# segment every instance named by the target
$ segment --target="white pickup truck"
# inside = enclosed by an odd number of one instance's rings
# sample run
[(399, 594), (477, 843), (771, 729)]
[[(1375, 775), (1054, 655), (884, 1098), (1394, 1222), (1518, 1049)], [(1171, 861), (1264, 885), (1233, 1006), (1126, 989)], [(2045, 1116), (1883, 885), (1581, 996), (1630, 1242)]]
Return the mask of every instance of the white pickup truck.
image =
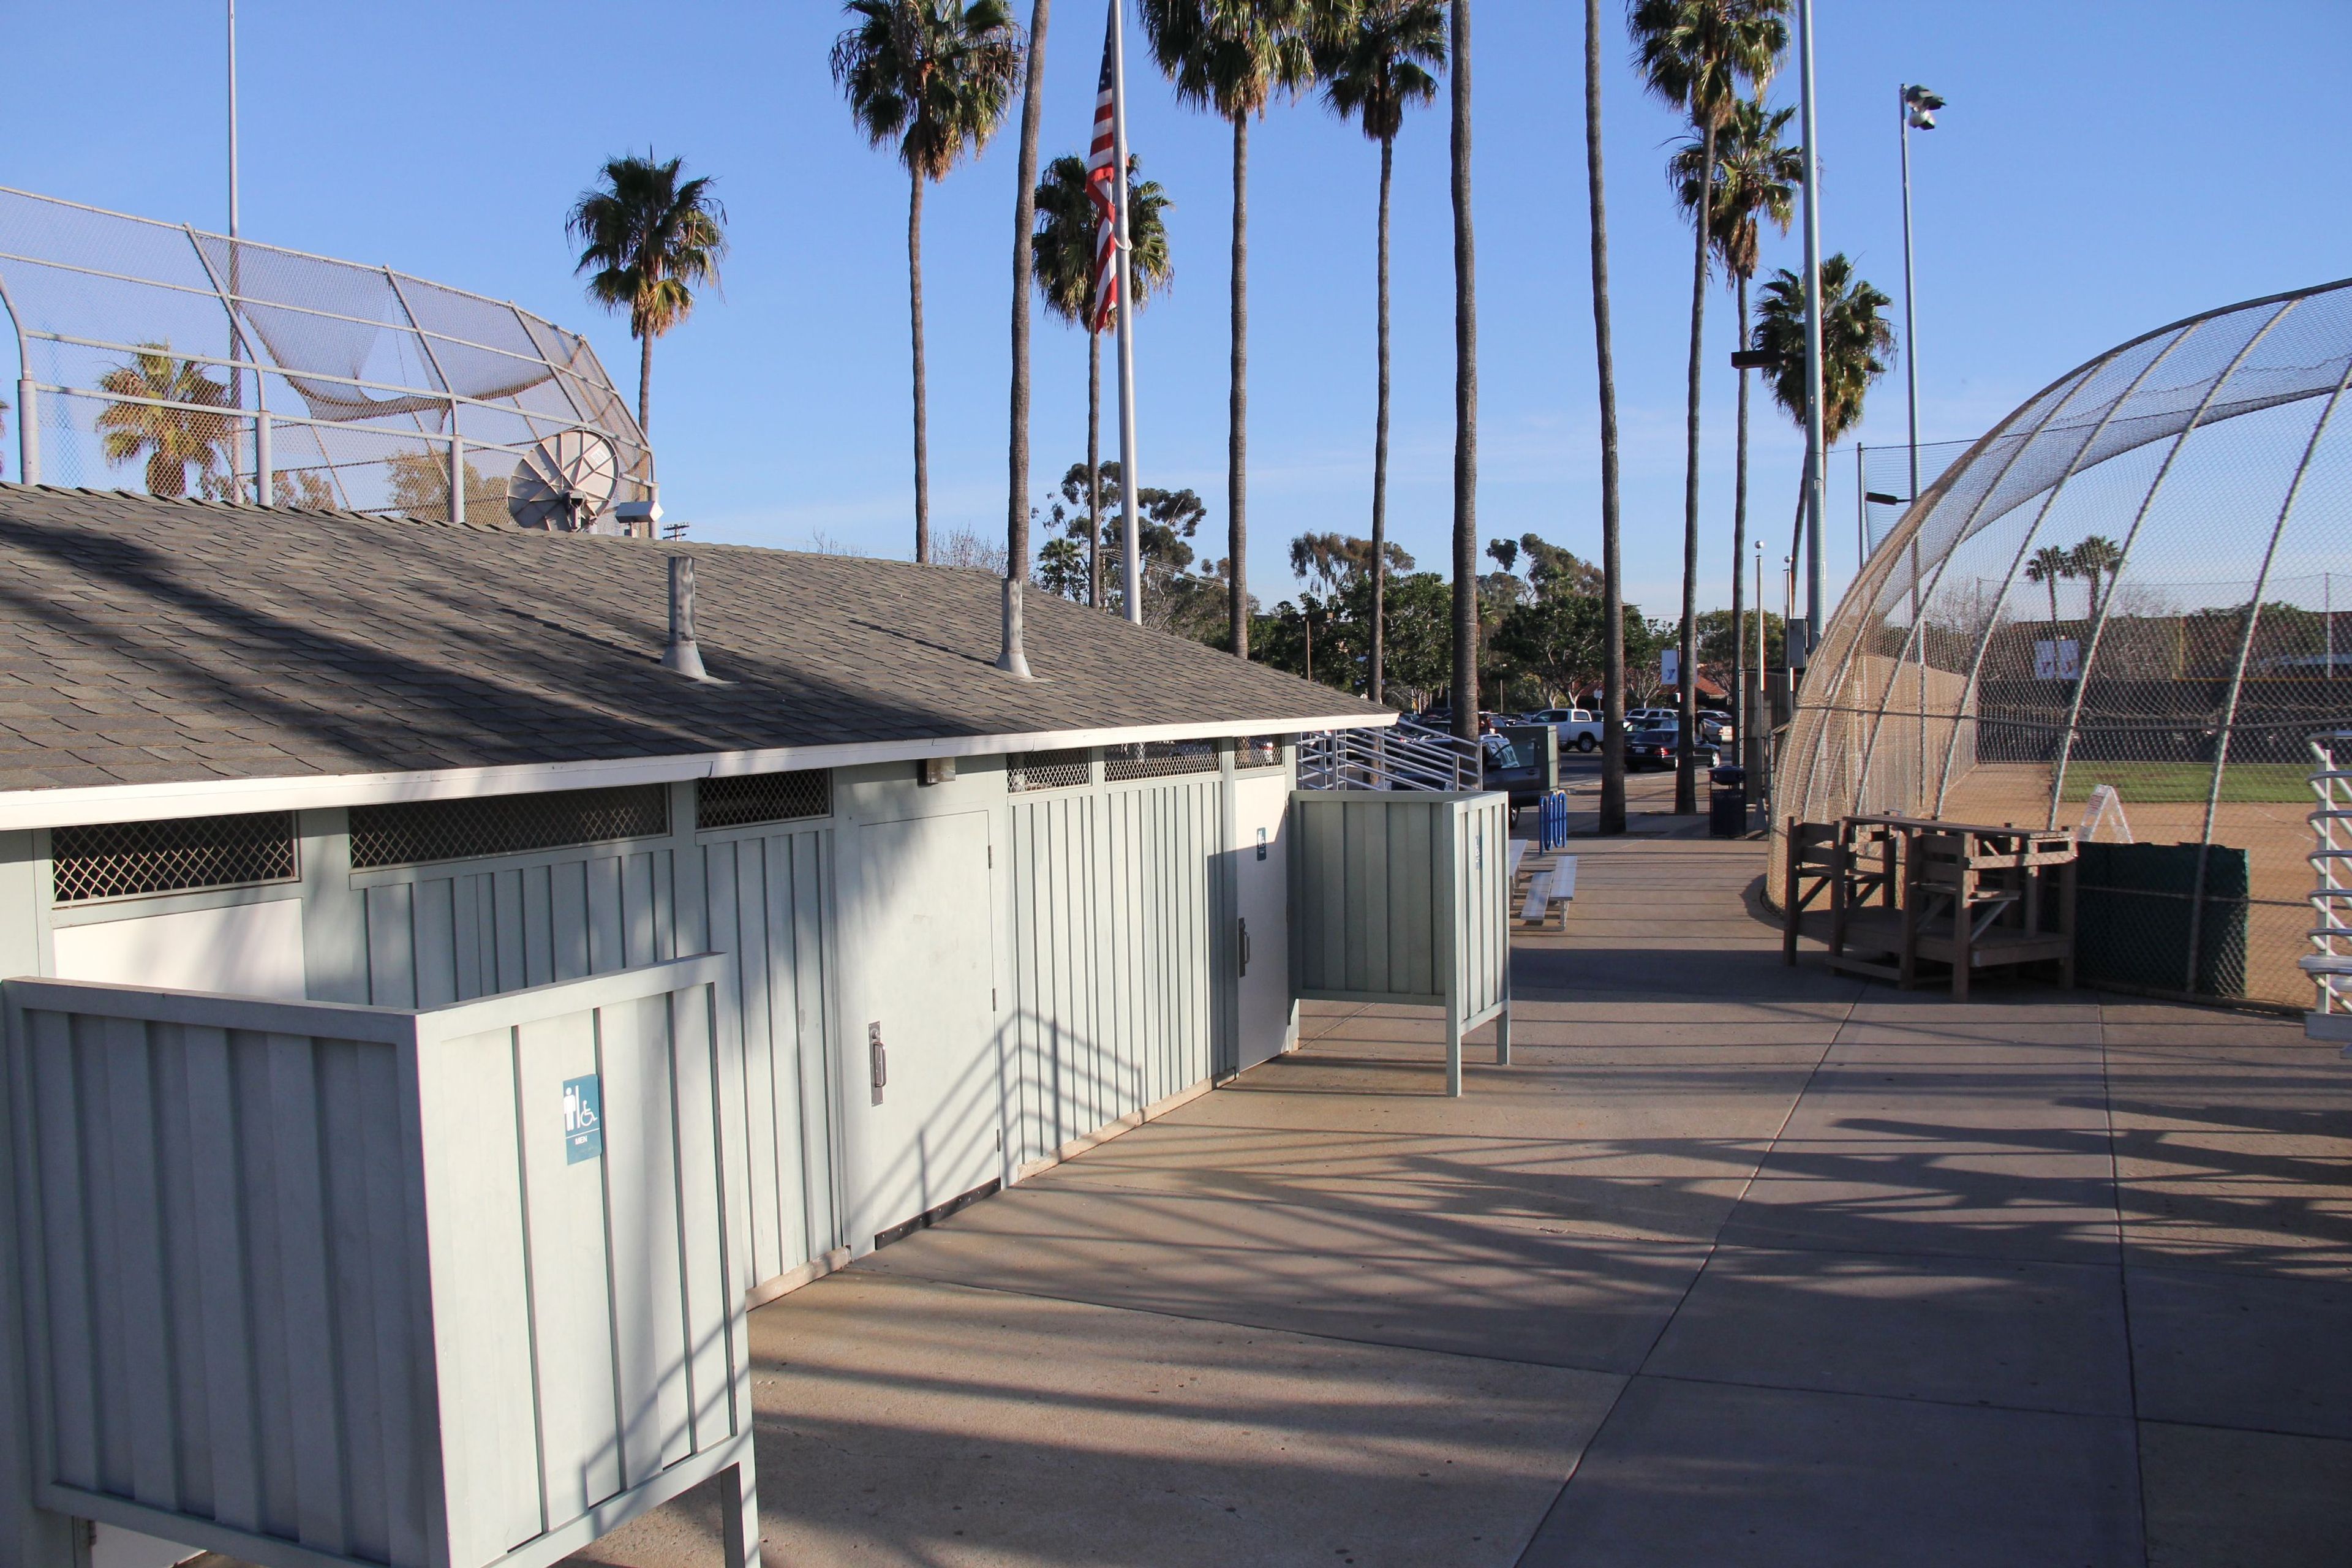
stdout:
[(1591, 752), (1601, 745), (1601, 721), (1599, 715), (1586, 710), (1574, 708), (1551, 708), (1525, 714), (1525, 722), (1550, 724), (1557, 731), (1559, 747), (1562, 752), (1575, 751)]

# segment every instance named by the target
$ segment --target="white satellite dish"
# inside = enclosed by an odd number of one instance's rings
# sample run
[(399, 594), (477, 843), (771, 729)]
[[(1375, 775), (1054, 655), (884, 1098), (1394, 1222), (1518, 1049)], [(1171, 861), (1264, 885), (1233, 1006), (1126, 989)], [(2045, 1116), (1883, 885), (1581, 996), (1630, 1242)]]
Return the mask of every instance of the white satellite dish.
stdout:
[(613, 446), (598, 434), (569, 428), (540, 441), (521, 460), (509, 481), (509, 511), (520, 527), (563, 531), (585, 531), (608, 511), (618, 483), (618, 459)]

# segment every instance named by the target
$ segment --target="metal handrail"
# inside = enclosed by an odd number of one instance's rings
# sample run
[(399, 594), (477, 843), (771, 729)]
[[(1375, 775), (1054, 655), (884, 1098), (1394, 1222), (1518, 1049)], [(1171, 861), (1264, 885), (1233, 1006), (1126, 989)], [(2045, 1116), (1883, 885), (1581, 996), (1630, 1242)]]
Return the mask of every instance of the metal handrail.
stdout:
[(1483, 786), (1485, 757), (1481, 745), (1412, 719), (1400, 717), (1391, 727), (1316, 732), (1300, 736), (1299, 782), (1301, 788), (1398, 790), (1444, 792), (1475, 790)]

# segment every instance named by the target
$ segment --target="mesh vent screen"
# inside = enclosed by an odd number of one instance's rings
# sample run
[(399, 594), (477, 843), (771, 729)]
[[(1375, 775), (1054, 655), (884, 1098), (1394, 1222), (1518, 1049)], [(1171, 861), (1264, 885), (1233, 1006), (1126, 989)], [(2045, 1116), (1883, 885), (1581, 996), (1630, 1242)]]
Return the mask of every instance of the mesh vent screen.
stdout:
[(1105, 749), (1105, 778), (1109, 782), (1218, 771), (1219, 764), (1215, 742), (1208, 740), (1133, 743)]
[(1237, 742), (1235, 767), (1245, 769), (1280, 766), (1282, 760), (1282, 736), (1273, 735), (1244, 738)]
[(62, 904), (135, 895), (290, 880), (297, 875), (293, 816), (280, 812), (55, 828), (51, 835), (55, 902)]
[(352, 807), (350, 814), (352, 867), (357, 869), (505, 855), (619, 839), (663, 836), (668, 832), (668, 789), (661, 784), (445, 801)]
[(832, 814), (830, 770), (808, 770), (699, 780), (697, 795), (697, 821), (698, 828), (707, 830), (785, 820), (826, 816)]
[(1086, 784), (1091, 781), (1091, 752), (1087, 748), (1013, 753), (1008, 758), (1008, 789), (1016, 793)]

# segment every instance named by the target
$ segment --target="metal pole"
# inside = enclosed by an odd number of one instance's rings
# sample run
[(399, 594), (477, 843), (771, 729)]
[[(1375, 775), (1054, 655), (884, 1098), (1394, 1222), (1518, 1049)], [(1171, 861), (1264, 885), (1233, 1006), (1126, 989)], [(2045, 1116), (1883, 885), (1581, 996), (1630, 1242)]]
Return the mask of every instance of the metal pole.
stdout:
[(1917, 412), (1918, 388), (1911, 190), (1908, 163), (1909, 83), (1898, 86), (1898, 138), (1900, 149), (1904, 242), (1905, 308), (1906, 315), (1904, 346), (1906, 365), (1909, 459), (1909, 484), (1906, 505), (1915, 504), (1920, 493), (1918, 458)]
[[(1857, 498), (1857, 577), (1869, 554), (1866, 510), (1868, 502), (1864, 456), (1865, 448), (1858, 441), (1855, 447)], [(1913, 466), (1916, 473), (1916, 454)]]
[(1128, 144), (1125, 104), (1122, 0), (1110, 0), (1109, 32), (1113, 75), (1113, 121), (1116, 207), (1115, 244), (1118, 257), (1118, 364), (1120, 457), (1122, 590), (1126, 618), (1134, 625), (1142, 623), (1142, 577), (1139, 554), (1133, 353), (1133, 293), (1129, 209)]
[(1806, 425), (1808, 468), (1806, 478), (1808, 652), (1818, 644), (1823, 593), (1821, 531), (1825, 472), (1818, 152), (1811, 0), (1798, 0), (1802, 149), (1803, 215), (1803, 254), (1806, 309)]
[(227, 53), (227, 157), (228, 237), (235, 240), (239, 233), (237, 97), (236, 0), (226, 0)]
[(265, 405), (257, 413), (255, 428), (257, 477), (259, 491), (256, 503), (266, 507), (274, 504), (274, 464), (272, 446), (272, 418)]
[[(236, 241), (240, 226), (238, 178), (238, 118), (236, 11), (235, 0), (226, 0), (227, 141), (227, 179), (229, 257), (228, 314), (230, 356), (234, 362), (246, 358), (236, 315), (240, 277), (240, 261)], [(243, 409), (242, 371), (233, 365), (230, 379), (230, 404), (236, 408)], [(257, 488), (261, 490), (261, 504), (268, 505), (267, 486), (258, 477), (258, 430), (257, 426)], [(232, 480), (236, 479), (237, 465), (233, 448), (226, 462)]]
[(41, 483), (41, 471), (38, 433), (37, 385), (28, 374), (20, 377), (18, 384), (19, 479), (23, 484), (35, 485)]

